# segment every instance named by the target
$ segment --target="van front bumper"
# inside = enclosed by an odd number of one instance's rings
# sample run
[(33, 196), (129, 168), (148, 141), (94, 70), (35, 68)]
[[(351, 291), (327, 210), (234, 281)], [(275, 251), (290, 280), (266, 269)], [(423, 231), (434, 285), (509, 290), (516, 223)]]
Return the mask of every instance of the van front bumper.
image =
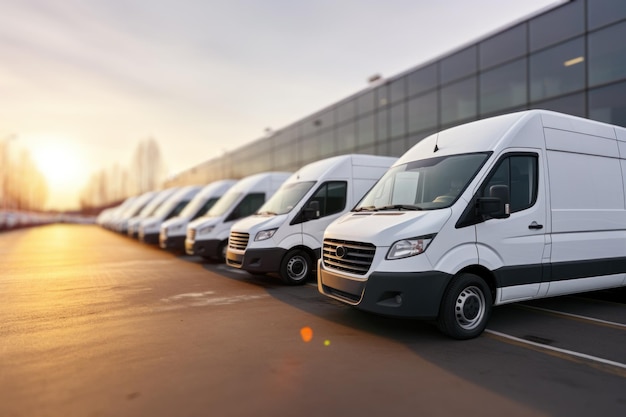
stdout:
[(171, 250), (183, 250), (185, 247), (185, 241), (186, 237), (185, 235), (175, 236), (169, 236), (165, 238), (161, 235), (159, 238), (159, 245), (162, 249)]
[(243, 252), (227, 250), (226, 263), (230, 266), (245, 270), (246, 271), (252, 273), (268, 273), (279, 272), (281, 262), (287, 250), (282, 248), (267, 248), (263, 249), (247, 249)]
[(159, 242), (159, 233), (149, 233), (145, 234), (143, 233), (139, 233), (139, 240), (144, 243), (149, 244), (158, 244)]
[(432, 319), (438, 317), (441, 300), (452, 275), (438, 271), (416, 272), (374, 272), (366, 278), (360, 279), (354, 278), (326, 269), (320, 260), (318, 267), (318, 289), (320, 293), (348, 304), (365, 311), (387, 316), (427, 319)]
[(197, 240), (193, 241), (185, 240), (185, 250), (188, 255), (196, 255), (204, 257), (213, 258), (218, 258), (218, 248), (221, 242), (220, 240), (214, 239), (207, 240)]

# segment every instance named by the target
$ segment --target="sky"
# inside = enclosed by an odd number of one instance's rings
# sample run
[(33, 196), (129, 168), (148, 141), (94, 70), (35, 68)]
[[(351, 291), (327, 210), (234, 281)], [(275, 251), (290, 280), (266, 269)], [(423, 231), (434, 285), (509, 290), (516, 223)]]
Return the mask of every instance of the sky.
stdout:
[(48, 208), (69, 209), (78, 207), (78, 196), (92, 173), (115, 165), (127, 167), (139, 142), (152, 137), (158, 142), (170, 175), (181, 172), (262, 137), (266, 128), (277, 130), (367, 87), (367, 79), (376, 73), (389, 78), (563, 1), (555, 0), (319, 0), (311, 2), (287, 0), (0, 0), (0, 141), (7, 140), (13, 153), (25, 148), (49, 182)]

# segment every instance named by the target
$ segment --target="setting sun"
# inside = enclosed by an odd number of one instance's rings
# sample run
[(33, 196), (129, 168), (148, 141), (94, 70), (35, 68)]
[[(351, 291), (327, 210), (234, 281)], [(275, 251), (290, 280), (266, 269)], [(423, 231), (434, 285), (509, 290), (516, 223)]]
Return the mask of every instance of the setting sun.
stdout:
[(75, 150), (66, 144), (55, 142), (50, 143), (44, 143), (33, 150), (33, 158), (37, 166), (48, 182), (50, 186), (72, 186), (77, 184), (77, 177), (80, 173), (82, 164)]
[(20, 139), (29, 144), (31, 158), (46, 181), (48, 190), (47, 208), (63, 209), (78, 208), (78, 192), (85, 182), (85, 178), (90, 170), (85, 165), (84, 159), (80, 153), (80, 144), (67, 138), (47, 135), (49, 136), (26, 136)]

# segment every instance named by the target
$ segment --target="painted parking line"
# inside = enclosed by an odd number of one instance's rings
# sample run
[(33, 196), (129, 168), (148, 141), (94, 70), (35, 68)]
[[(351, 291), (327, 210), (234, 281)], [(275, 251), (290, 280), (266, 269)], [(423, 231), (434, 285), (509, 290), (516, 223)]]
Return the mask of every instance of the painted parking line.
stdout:
[(572, 318), (578, 320), (590, 322), (608, 327), (620, 329), (626, 329), (626, 324), (608, 321), (585, 316), (555, 310), (532, 306), (519, 304), (516, 307), (544, 312), (554, 315)]
[(577, 362), (581, 362), (590, 363), (604, 370), (608, 370), (613, 373), (626, 378), (626, 364), (574, 351), (559, 348), (531, 341), (506, 334), (488, 329), (485, 329), (485, 333), (495, 336), (497, 338), (503, 339), (517, 345), (526, 346), (541, 351), (545, 351), (563, 359), (570, 360)]

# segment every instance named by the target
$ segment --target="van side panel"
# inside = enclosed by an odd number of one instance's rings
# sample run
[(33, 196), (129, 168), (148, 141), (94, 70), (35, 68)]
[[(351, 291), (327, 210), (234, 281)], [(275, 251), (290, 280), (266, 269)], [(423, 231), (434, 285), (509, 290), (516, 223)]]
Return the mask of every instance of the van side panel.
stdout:
[[(621, 145), (614, 139), (606, 138), (611, 136), (616, 137), (616, 130), (592, 123), (585, 123), (575, 120), (578, 133), (546, 128), (545, 132), (550, 190), (551, 217), (552, 221), (550, 285), (546, 295), (553, 296), (577, 292), (618, 286), (624, 282), (626, 269), (626, 220), (624, 176), (624, 161), (619, 159)], [(580, 133), (589, 132), (596, 135)]]

